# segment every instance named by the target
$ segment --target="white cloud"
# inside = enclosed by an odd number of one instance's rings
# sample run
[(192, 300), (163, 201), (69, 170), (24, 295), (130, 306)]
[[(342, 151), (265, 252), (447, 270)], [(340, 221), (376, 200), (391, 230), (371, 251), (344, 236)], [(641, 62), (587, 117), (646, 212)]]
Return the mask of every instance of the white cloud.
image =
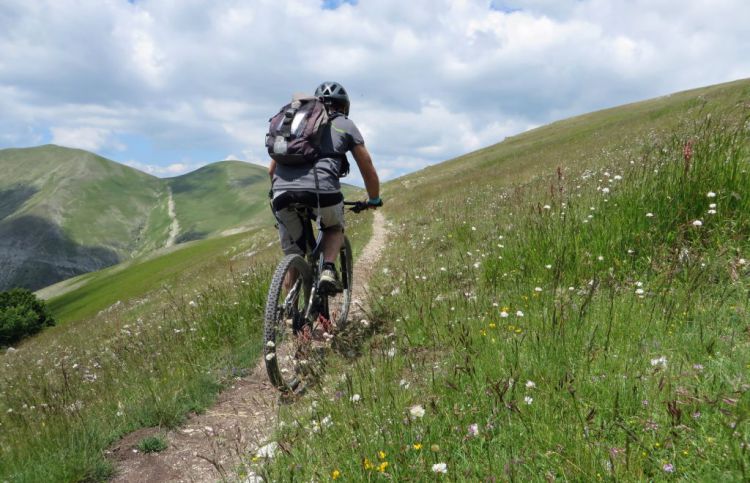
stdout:
[(508, 135), (567, 116), (694, 87), (750, 76), (750, 38), (746, 35), (750, 3), (744, 0), (629, 1), (465, 0), (364, 1), (324, 11), (319, 0), (259, 0), (249, 3), (201, 0), (174, 2), (167, 0), (136, 1), (52, 0), (37, 2), (4, 0), (0, 21), (0, 147), (38, 143), (40, 133), (50, 132), (54, 142), (95, 150), (128, 150), (124, 138), (146, 138), (156, 158), (137, 161), (167, 175), (175, 171), (174, 159), (196, 159), (193, 153), (214, 152), (217, 160), (229, 151), (259, 164), (267, 163), (263, 142), (267, 118), (296, 91), (311, 91), (321, 80), (336, 80), (346, 85), (352, 97), (352, 118), (360, 127), (384, 179), (497, 142)]
[(178, 176), (195, 170), (201, 167), (201, 164), (197, 163), (181, 163), (183, 162), (174, 163), (164, 166), (148, 164), (133, 160), (129, 160), (122, 163), (149, 174), (161, 177), (167, 177)]
[(115, 149), (122, 149), (122, 145), (114, 140), (112, 132), (106, 129), (91, 127), (51, 127), (52, 138), (51, 142), (58, 145), (92, 151), (98, 151), (105, 147), (111, 146)]

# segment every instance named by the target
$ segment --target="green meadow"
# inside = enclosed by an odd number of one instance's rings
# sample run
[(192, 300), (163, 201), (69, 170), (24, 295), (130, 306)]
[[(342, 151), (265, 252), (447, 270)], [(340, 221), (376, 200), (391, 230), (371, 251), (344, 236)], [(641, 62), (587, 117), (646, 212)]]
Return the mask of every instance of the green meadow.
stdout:
[(350, 361), (346, 353), (328, 357), (325, 381), (300, 404), (286, 408), (275, 439), (283, 449), (272, 461), (248, 460), (248, 469), (270, 480), (417, 481), (746, 481), (750, 476), (750, 342), (748, 321), (750, 281), (750, 111), (750, 82), (742, 81), (582, 116), (531, 131), (484, 150), (389, 183), (385, 192), (386, 212), (394, 227), (383, 266), (372, 282), (373, 313), (361, 341), (361, 356)]
[[(370, 284), (370, 314), (355, 322), (345, 351), (333, 343), (321, 382), (283, 410), (273, 438), (283, 450), (267, 461), (250, 454), (237, 479), (254, 472), (272, 481), (432, 481), (742, 481), (748, 479), (750, 432), (750, 305), (750, 166), (749, 119), (750, 81), (739, 81), (589, 114), (535, 129), (493, 146), (384, 184), (383, 195), (390, 232), (387, 250)], [(94, 275), (50, 303), (64, 322), (0, 357), (0, 481), (103, 480), (113, 473), (103, 451), (123, 434), (145, 426), (177, 427), (188, 413), (204, 411), (225, 384), (254, 366), (260, 351), (263, 303), (272, 268), (279, 256), (271, 228), (224, 239), (201, 241), (160, 257)], [(370, 235), (371, 216), (348, 216), (357, 254)]]

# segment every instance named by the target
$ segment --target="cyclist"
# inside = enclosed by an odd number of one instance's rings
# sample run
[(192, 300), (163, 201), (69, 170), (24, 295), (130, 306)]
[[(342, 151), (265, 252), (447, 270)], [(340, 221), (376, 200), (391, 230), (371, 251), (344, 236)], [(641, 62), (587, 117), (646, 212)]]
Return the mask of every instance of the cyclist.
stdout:
[(381, 206), (379, 178), (360, 132), (354, 123), (348, 117), (350, 105), (349, 96), (341, 84), (334, 82), (325, 82), (316, 87), (315, 96), (321, 98), (327, 107), (330, 120), (323, 130), (320, 145), (322, 154), (320, 159), (309, 165), (293, 166), (278, 164), (272, 159), (269, 168), (272, 186), (272, 205), (274, 214), (278, 222), (281, 247), (285, 255), (292, 254), (304, 254), (305, 250), (302, 224), (298, 215), (288, 207), (293, 203), (302, 203), (313, 209), (315, 217), (319, 219), (323, 235), (324, 266), (320, 276), (319, 287), (322, 292), (334, 293), (342, 289), (334, 263), (344, 242), (344, 208), (339, 179), (347, 152), (351, 152), (362, 176), (369, 199), (366, 203), (373, 207)]

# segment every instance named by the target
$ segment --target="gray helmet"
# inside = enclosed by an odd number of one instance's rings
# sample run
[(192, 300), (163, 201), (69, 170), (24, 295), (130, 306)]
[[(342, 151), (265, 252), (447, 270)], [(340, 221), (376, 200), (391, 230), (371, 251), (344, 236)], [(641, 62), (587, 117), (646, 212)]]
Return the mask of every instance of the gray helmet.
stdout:
[(348, 116), (350, 104), (349, 96), (343, 86), (336, 82), (324, 82), (316, 88), (315, 96), (322, 98), (326, 104), (334, 103), (340, 106), (345, 114)]

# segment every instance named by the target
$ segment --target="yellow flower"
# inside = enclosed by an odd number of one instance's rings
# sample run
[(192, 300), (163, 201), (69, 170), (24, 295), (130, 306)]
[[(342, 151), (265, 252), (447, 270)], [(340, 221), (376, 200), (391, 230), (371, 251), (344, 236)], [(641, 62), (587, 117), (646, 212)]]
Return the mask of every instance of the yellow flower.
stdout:
[(496, 324), (494, 323), (490, 323), (489, 326), (489, 328), (494, 329), (496, 328)]
[(501, 311), (506, 312), (508, 312), (510, 310), (509, 307), (505, 306), (501, 308)]
[(374, 465), (368, 458), (364, 458), (363, 463), (363, 465), (364, 469), (368, 470), (372, 470), (375, 466)]
[(378, 471), (382, 473), (385, 472), (386, 468), (390, 465), (389, 464), (387, 461), (383, 461), (378, 467)]
[(522, 333), (522, 329), (520, 328), (516, 328), (515, 331), (515, 333), (519, 334)]
[(486, 330), (482, 329), (481, 328), (480, 333), (482, 336), (486, 336), (487, 334)]
[(331, 474), (332, 479), (336, 480), (337, 479), (340, 477), (341, 473), (338, 469), (334, 469)]
[(420, 450), (422, 448), (422, 444), (420, 443), (417, 443), (413, 444), (413, 449), (418, 450)]
[(379, 451), (378, 454), (378, 456), (380, 460), (384, 460), (385, 459), (387, 455), (386, 452), (382, 451)]

